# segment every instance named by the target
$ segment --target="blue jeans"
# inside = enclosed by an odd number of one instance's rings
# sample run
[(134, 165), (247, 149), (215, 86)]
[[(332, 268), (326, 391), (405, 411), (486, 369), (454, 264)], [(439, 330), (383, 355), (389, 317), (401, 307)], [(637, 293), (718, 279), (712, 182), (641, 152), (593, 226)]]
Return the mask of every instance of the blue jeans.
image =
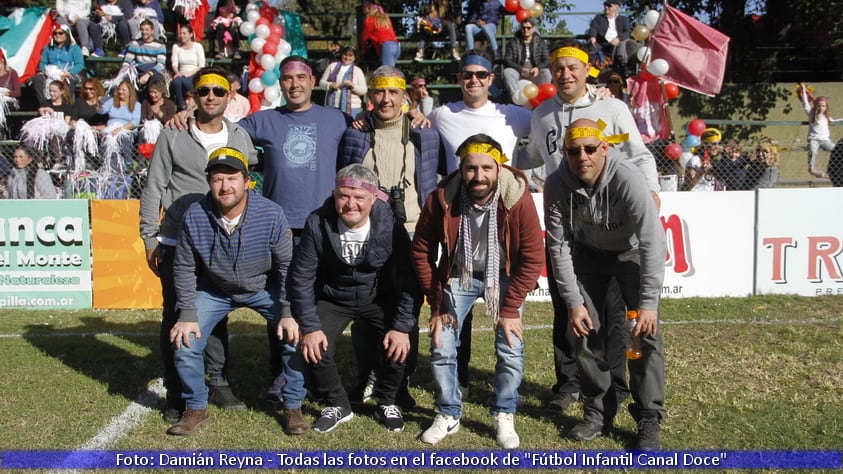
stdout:
[(487, 38), (492, 51), (494, 52), (498, 49), (495, 36), (496, 34), (496, 24), (492, 23), (486, 23), (481, 27), (473, 23), (465, 25), (466, 43), (467, 50), (473, 50), (475, 37), (478, 33), (483, 32)]
[[(462, 403), (457, 374), (457, 353), (459, 345), (459, 332), (449, 325), (444, 327), (439, 336), (439, 347), (435, 347), (431, 341), (430, 355), (432, 372), (437, 386), (436, 395), (436, 406), (440, 412), (457, 418), (461, 417)], [(502, 329), (497, 329), (495, 336), (495, 346), (497, 361), (495, 366), (494, 393), (489, 401), (490, 411), (493, 415), (497, 413), (515, 413), (518, 396), (518, 390), (522, 378), (524, 362), (524, 353), (523, 342), (511, 334), (515, 347), (509, 347)], [(478, 298), (484, 295), (484, 281), (476, 279), (471, 280), (471, 287), (468, 291), (461, 289), (457, 278), (451, 278), (445, 290), (443, 313), (446, 308), (449, 314), (457, 320), (458, 326), (462, 327), (464, 320)], [(501, 297), (506, 293), (509, 281), (502, 276), (500, 292)]]
[(393, 66), (394, 67), (398, 58), (400, 55), (400, 44), (395, 41), (386, 41), (381, 46), (381, 65)]
[[(205, 409), (208, 404), (208, 390), (205, 384), (205, 371), (203, 354), (209, 334), (217, 324), (232, 311), (240, 307), (247, 307), (257, 312), (273, 325), (277, 326), (281, 308), (277, 295), (273, 295), (268, 291), (264, 290), (240, 302), (234, 302), (230, 297), (199, 288), (196, 299), (201, 337), (197, 339), (191, 333), (189, 348), (182, 344), (180, 349), (174, 351), (174, 362), (182, 383), (183, 392), (181, 397), (185, 399), (187, 409)], [(284, 344), (284, 353), (283, 357), (285, 374), (287, 382), (282, 392), (285, 399), (285, 408), (299, 408), (305, 395), (302, 357), (296, 349), (288, 344)], [(291, 407), (286, 406), (289, 398)]]
[(174, 78), (172, 82), (174, 93), (176, 100), (176, 104), (179, 110), (185, 109), (185, 96), (188, 91), (192, 91), (193, 87), (193, 77), (182, 77)]

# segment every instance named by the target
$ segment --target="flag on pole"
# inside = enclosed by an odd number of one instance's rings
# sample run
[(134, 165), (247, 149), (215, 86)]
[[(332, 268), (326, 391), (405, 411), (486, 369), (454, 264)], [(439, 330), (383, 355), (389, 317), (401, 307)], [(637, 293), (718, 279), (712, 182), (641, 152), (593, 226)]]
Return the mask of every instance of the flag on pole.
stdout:
[(660, 78), (673, 82), (682, 87), (709, 96), (713, 96), (719, 93), (723, 82), (728, 50), (729, 37), (717, 30), (672, 7), (665, 5), (663, 14), (653, 33), (650, 59), (664, 59), (669, 63), (669, 70)]
[(6, 56), (8, 66), (16, 70), (22, 82), (27, 80), (37, 72), (43, 49), (50, 41), (53, 22), (48, 9), (43, 7), (17, 8), (3, 23), (8, 29), (0, 35), (0, 47)]

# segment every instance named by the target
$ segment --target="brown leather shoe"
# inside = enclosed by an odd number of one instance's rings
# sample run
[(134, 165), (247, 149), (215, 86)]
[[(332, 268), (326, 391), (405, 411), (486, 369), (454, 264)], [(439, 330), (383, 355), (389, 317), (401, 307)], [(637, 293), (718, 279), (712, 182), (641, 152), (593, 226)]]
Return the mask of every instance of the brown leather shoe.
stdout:
[(309, 429), (309, 427), (302, 414), (302, 410), (299, 408), (297, 409), (285, 409), (283, 415), (283, 420), (282, 418), (284, 432), (289, 435), (299, 435), (307, 433)]
[(186, 409), (180, 420), (171, 426), (167, 431), (168, 434), (175, 435), (187, 435), (191, 434), (202, 425), (210, 423), (210, 414), (208, 408), (196, 410), (192, 409)]

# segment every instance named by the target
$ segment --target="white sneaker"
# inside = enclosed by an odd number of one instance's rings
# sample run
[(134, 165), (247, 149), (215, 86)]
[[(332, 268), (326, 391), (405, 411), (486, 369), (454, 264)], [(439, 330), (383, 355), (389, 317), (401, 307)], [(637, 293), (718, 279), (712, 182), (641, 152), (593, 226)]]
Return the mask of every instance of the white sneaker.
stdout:
[(514, 413), (502, 413), (500, 412), (494, 415), (494, 424), (497, 441), (502, 448), (507, 449), (515, 449), (519, 447), (520, 443), (520, 439), (514, 428)]
[(423, 432), (420, 438), (422, 442), (433, 445), (437, 443), (449, 435), (455, 433), (459, 430), (460, 424), (459, 419), (449, 415), (438, 413), (435, 417), (432, 426)]
[(83, 46), (81, 49), (82, 53), (83, 56), (86, 57), (90, 55), (90, 52), (88, 48)]
[(417, 52), (414, 58), (414, 61), (419, 62), (424, 61), (424, 53), (421, 51), (417, 51)]

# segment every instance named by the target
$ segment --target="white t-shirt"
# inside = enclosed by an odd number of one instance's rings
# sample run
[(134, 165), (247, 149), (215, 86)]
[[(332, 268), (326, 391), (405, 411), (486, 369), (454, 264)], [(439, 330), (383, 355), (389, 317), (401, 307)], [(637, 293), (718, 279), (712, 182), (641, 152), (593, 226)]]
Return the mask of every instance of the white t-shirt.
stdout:
[(221, 131), (211, 134), (203, 132), (193, 123), (191, 126), (191, 130), (194, 136), (202, 145), (207, 151), (208, 155), (217, 149), (227, 145), (228, 141), (228, 132), (226, 124), (223, 122)]
[(367, 219), (364, 225), (360, 227), (352, 229), (348, 228), (342, 221), (338, 221), (338, 229), (340, 234), (340, 238), (342, 258), (350, 265), (356, 265), (362, 262), (369, 252), (370, 220)]
[(607, 31), (604, 36), (606, 41), (610, 42), (618, 37), (616, 25), (616, 18), (608, 18), (608, 27)]

